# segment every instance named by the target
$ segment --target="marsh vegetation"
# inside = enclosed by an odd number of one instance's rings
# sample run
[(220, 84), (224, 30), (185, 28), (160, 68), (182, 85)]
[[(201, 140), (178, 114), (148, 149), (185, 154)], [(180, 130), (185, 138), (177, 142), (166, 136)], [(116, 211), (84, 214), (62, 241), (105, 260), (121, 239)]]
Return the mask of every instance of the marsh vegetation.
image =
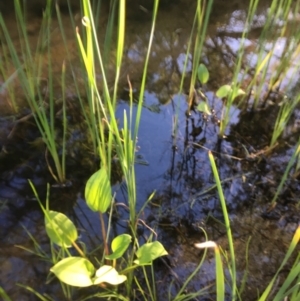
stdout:
[(5, 300), (217, 300), (296, 300), (300, 298), (299, 229), (300, 156), (299, 29), (300, 1), (239, 1), (229, 4), (217, 0), (177, 1), (82, 1), (76, 5), (71, 1), (59, 2), (48, 0), (40, 4), (14, 0), (11, 10), (2, 9), (0, 16), (0, 147), (0, 263), (0, 296)]

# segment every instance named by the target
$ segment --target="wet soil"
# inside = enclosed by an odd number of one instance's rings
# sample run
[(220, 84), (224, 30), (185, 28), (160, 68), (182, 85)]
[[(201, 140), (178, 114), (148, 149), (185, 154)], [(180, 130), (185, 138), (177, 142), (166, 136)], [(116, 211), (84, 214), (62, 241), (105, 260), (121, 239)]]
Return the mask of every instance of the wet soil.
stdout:
[[(215, 1), (203, 59), (210, 69), (211, 79), (205, 91), (211, 107), (216, 111), (212, 118), (193, 110), (191, 116), (186, 116), (187, 100), (185, 95), (178, 95), (182, 67), (194, 13), (193, 6), (179, 0), (174, 3), (164, 2), (159, 15), (150, 66), (139, 137), (139, 162), (136, 166), (139, 208), (151, 193), (156, 190), (154, 199), (145, 210), (143, 217), (146, 224), (156, 229), (159, 238), (169, 253), (157, 270), (157, 283), (159, 300), (167, 300), (167, 288), (162, 283), (174, 281), (173, 294), (196, 267), (203, 254), (194, 248), (194, 243), (204, 241), (203, 228), (207, 231), (209, 239), (214, 240), (226, 251), (227, 245), (225, 230), (216, 219), (222, 222), (223, 218), (207, 154), (208, 149), (212, 151), (217, 163), (232, 223), (236, 250), (238, 272), (241, 280), (246, 268), (249, 272), (242, 300), (256, 300), (257, 290), (261, 292), (269, 282), (283, 258), (292, 235), (299, 222), (299, 175), (295, 174), (288, 179), (273, 211), (269, 206), (292, 154), (294, 146), (299, 136), (300, 110), (296, 109), (275, 149), (267, 153), (271, 133), (279, 107), (275, 103), (281, 100), (267, 95), (274, 105), (266, 105), (255, 111), (244, 108), (232, 107), (231, 120), (224, 138), (220, 139), (218, 133), (223, 103), (212, 94), (222, 84), (230, 82), (232, 76), (230, 63), (235, 56), (235, 49), (239, 42), (240, 28), (236, 26), (242, 22), (246, 9), (244, 1), (234, 1), (224, 6), (223, 1)], [(19, 112), (13, 112), (10, 105), (10, 97), (5, 89), (0, 92), (0, 242), (0, 284), (14, 300), (36, 300), (33, 294), (15, 283), (26, 285), (57, 300), (65, 300), (57, 280), (47, 278), (51, 264), (50, 257), (46, 261), (18, 246), (37, 251), (27, 232), (30, 232), (49, 257), (49, 244), (44, 229), (43, 218), (38, 204), (28, 183), (28, 178), (33, 182), (42, 201), (46, 199), (47, 183), (51, 185), (50, 196), (51, 208), (68, 214), (76, 224), (81, 233), (81, 238), (91, 250), (101, 244), (100, 226), (97, 215), (89, 211), (82, 196), (85, 182), (97, 168), (100, 161), (94, 156), (78, 103), (78, 97), (74, 88), (72, 72), (83, 93), (85, 77), (79, 64), (73, 28), (69, 23), (67, 9), (63, 7), (63, 20), (66, 32), (70, 57), (68, 57), (67, 100), (68, 113), (67, 174), (69, 185), (58, 188), (49, 171), (48, 164), (52, 164), (30, 111), (27, 106), (17, 79), (13, 84), (18, 92)], [(148, 40), (151, 18), (149, 1), (133, 4), (128, 12), (127, 38), (123, 70), (120, 85), (120, 99), (117, 114), (121, 117), (123, 111), (128, 109), (127, 75), (130, 76), (134, 89), (138, 89)], [(209, 294), (196, 300), (213, 300), (214, 265), (212, 253), (188, 288), (188, 292), (209, 286)], [(53, 59), (53, 72), (60, 76), (62, 62), (67, 56), (60, 36), (55, 34), (52, 42)], [(33, 48), (36, 44), (41, 18), (39, 6), (35, 6), (28, 24), (28, 30)], [(126, 190), (122, 184), (122, 178), (116, 166), (113, 180), (117, 203), (126, 203)], [(115, 213), (113, 229), (114, 234), (125, 231), (127, 212), (119, 206)], [(7, 14), (7, 23), (14, 41), (18, 43), (15, 21)], [(61, 105), (58, 100), (56, 110), (57, 137), (61, 136)], [(250, 45), (256, 45), (261, 23), (252, 30), (249, 40)], [(179, 106), (179, 121), (178, 136), (173, 137), (173, 120)], [(258, 17), (264, 15), (269, 3), (262, 1), (257, 13)], [(141, 224), (139, 229), (142, 241), (149, 235), (147, 228)], [(86, 291), (76, 292), (72, 300), (80, 300)], [(54, 16), (52, 26), (55, 33), (59, 25)], [(113, 71), (113, 53), (107, 67)], [(107, 19), (107, 7), (103, 11), (103, 25)], [(57, 81), (57, 100), (62, 89)], [(248, 260), (246, 260), (246, 248), (250, 238)], [(104, 31), (99, 30), (99, 39), (104, 38)], [(78, 8), (73, 6), (74, 14), (78, 13)], [(5, 82), (5, 78), (1, 78), (0, 84)], [(12, 64), (8, 69), (14, 71)]]

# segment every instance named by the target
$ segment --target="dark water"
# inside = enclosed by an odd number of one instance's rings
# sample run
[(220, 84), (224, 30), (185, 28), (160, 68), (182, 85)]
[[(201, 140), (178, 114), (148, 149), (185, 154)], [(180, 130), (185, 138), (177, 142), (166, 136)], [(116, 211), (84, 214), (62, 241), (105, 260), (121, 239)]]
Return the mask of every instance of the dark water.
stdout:
[[(216, 190), (212, 189), (214, 181), (207, 153), (208, 149), (214, 152), (232, 222), (236, 248), (238, 270), (241, 277), (246, 265), (245, 256), (247, 239), (252, 237), (249, 249), (249, 275), (244, 300), (254, 300), (258, 289), (263, 289), (274, 274), (286, 250), (289, 240), (299, 221), (298, 197), (300, 186), (298, 177), (290, 179), (281, 195), (275, 210), (267, 212), (268, 204), (272, 199), (291, 155), (299, 133), (300, 112), (296, 110), (277, 148), (269, 156), (262, 151), (269, 143), (270, 135), (278, 109), (273, 105), (255, 113), (235, 107), (231, 109), (231, 120), (223, 140), (218, 139), (218, 121), (221, 117), (222, 103), (213, 93), (220, 85), (230, 82), (232, 75), (228, 63), (234, 59), (235, 52), (238, 48), (246, 12), (244, 1), (233, 1), (224, 5), (224, 1), (216, 1), (214, 7), (203, 54), (203, 61), (210, 68), (211, 80), (206, 90), (210, 105), (216, 111), (215, 116), (207, 118), (200, 113), (193, 111), (190, 117), (186, 116), (187, 105), (186, 97), (178, 94), (185, 53), (194, 13), (193, 1), (177, 1), (173, 3), (165, 1), (160, 10), (149, 69), (149, 73), (138, 143), (139, 149), (136, 167), (139, 207), (143, 205), (148, 196), (155, 190), (155, 196), (142, 217), (149, 226), (157, 229), (158, 237), (170, 254), (168, 258), (169, 265), (157, 270), (159, 300), (166, 300), (165, 286), (160, 286), (161, 281), (175, 281), (174, 291), (198, 264), (201, 255), (193, 243), (203, 241), (204, 237), (201, 227), (205, 228), (210, 238), (227, 249), (226, 231), (215, 219), (223, 220)], [(9, 95), (3, 90), (0, 96), (0, 144), (2, 149), (0, 155), (0, 284), (14, 300), (35, 300), (33, 294), (15, 284), (19, 283), (31, 287), (43, 294), (48, 294), (56, 300), (63, 300), (61, 289), (56, 281), (46, 284), (51, 261), (42, 261), (37, 255), (23, 250), (18, 245), (34, 251), (35, 247), (27, 232), (28, 230), (45, 251), (49, 251), (48, 240), (45, 234), (42, 214), (29, 186), (28, 178), (34, 183), (42, 200), (46, 197), (46, 183), (52, 184), (50, 202), (53, 209), (67, 213), (76, 224), (81, 234), (81, 238), (91, 250), (101, 243), (100, 226), (98, 216), (88, 210), (82, 197), (84, 185), (89, 176), (96, 170), (98, 162), (90, 154), (88, 141), (78, 111), (78, 102), (70, 74), (67, 87), (70, 134), (68, 144), (67, 175), (72, 184), (68, 187), (56, 187), (45, 162), (45, 149), (39, 138), (39, 133), (30, 117), (21, 122), (15, 122), (30, 113), (25, 107), (18, 115), (11, 112), (9, 106)], [(121, 84), (120, 102), (117, 113), (121, 118), (124, 110), (128, 110), (126, 76), (130, 76), (134, 89), (138, 89), (149, 35), (149, 28), (151, 20), (150, 3), (146, 1), (132, 4), (128, 11), (127, 40)], [(214, 262), (208, 259), (189, 287), (189, 291), (201, 289), (214, 281)], [(74, 33), (66, 12), (63, 18), (72, 55), (71, 59), (78, 83), (83, 86), (85, 78), (79, 66), (73, 37)], [(249, 36), (249, 64), (254, 62), (251, 49), (257, 42), (260, 26), (269, 3), (262, 1), (257, 13), (257, 24)], [(52, 43), (54, 56), (53, 71), (59, 74), (65, 54), (60, 36), (55, 34)], [(39, 6), (34, 5), (28, 26), (31, 42), (36, 43), (40, 21)], [(113, 227), (114, 234), (124, 230), (127, 213), (120, 208)], [(126, 202), (126, 189), (117, 182), (120, 178), (116, 170), (116, 202)], [(7, 25), (13, 38), (17, 42), (16, 23), (7, 12)], [(173, 137), (174, 117), (179, 110), (178, 135)], [(141, 233), (147, 238), (148, 230), (141, 226)], [(54, 17), (53, 30), (57, 30), (58, 23)], [(76, 293), (73, 300), (81, 300), (80, 293)], [(103, 12), (103, 25), (106, 21), (105, 7)], [(99, 31), (99, 38), (104, 37), (104, 32)], [(284, 47), (278, 42), (278, 51)], [(20, 102), (22, 98), (22, 92), (19, 88)], [(74, 14), (78, 14), (78, 9), (74, 7)], [(58, 113), (58, 124), (61, 117)]]

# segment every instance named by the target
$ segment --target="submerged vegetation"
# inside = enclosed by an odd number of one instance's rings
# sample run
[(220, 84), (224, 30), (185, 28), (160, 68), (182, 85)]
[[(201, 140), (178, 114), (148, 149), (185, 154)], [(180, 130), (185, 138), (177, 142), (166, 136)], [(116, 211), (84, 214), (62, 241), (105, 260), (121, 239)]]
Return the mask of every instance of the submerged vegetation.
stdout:
[[(216, 223), (222, 227), (227, 239), (228, 251), (208, 236), (205, 227), (197, 225), (197, 233), (205, 237), (205, 242), (196, 242), (192, 247), (202, 249), (199, 263), (186, 279), (179, 279), (169, 262), (167, 245), (160, 239), (158, 223), (151, 227), (144, 218), (146, 210), (162, 213), (161, 205), (152, 190), (147, 199), (139, 200), (136, 173), (136, 163), (145, 163), (138, 155), (138, 141), (147, 85), (148, 69), (154, 56), (152, 49), (155, 39), (155, 28), (160, 10), (159, 0), (153, 1), (151, 25), (148, 36), (148, 45), (143, 58), (143, 67), (139, 87), (133, 86), (131, 76), (126, 74), (128, 107), (121, 114), (117, 114), (120, 96), (124, 91), (120, 89), (126, 41), (126, 0), (112, 1), (109, 5), (107, 27), (103, 45), (98, 33), (104, 9), (100, 1), (82, 0), (80, 13), (82, 24), (77, 26), (70, 1), (66, 1), (80, 61), (80, 72), (72, 65), (73, 55), (68, 47), (67, 39), (59, 4), (48, 0), (45, 7), (37, 43), (32, 45), (27, 27), (26, 11), (19, 0), (13, 0), (19, 37), (19, 46), (15, 45), (3, 15), (0, 14), (0, 30), (3, 38), (0, 71), (4, 80), (0, 89), (9, 95), (9, 106), (15, 116), (20, 116), (9, 135), (13, 135), (23, 123), (29, 120), (37, 130), (36, 139), (43, 156), (39, 159), (46, 165), (50, 175), (47, 189), (39, 191), (34, 180), (29, 179), (28, 183), (43, 212), (45, 233), (50, 240), (50, 249), (45, 251), (38, 240), (27, 230), (34, 247), (18, 246), (49, 263), (49, 285), (55, 285), (58, 277), (65, 300), (108, 299), (113, 300), (201, 300), (206, 297), (218, 300), (244, 300), (244, 291), (247, 284), (247, 271), (239, 275), (234, 238), (228, 206), (224, 192), (227, 179), (222, 177), (220, 165), (222, 146), (229, 138), (233, 110), (239, 109), (242, 114), (258, 115), (271, 107), (273, 127), (262, 150), (254, 151), (246, 143), (239, 147), (244, 151), (243, 157), (227, 156), (239, 162), (256, 160), (258, 165), (277, 150), (286, 146), (282, 138), (295, 112), (299, 111), (300, 96), (295, 78), (299, 73), (299, 33), (296, 15), (300, 13), (300, 1), (271, 1), (256, 44), (250, 53), (248, 47), (252, 29), (256, 22), (259, 0), (250, 0), (244, 28), (240, 33), (238, 48), (227, 63), (231, 81), (226, 82), (221, 78), (217, 78), (217, 85), (210, 82), (216, 73), (203, 53), (210, 44), (225, 44), (222, 38), (211, 40), (207, 33), (214, 6), (214, 0), (196, 0), (195, 13), (188, 41), (180, 80), (173, 100), (175, 105), (172, 133), (172, 148), (175, 153), (180, 139), (180, 121), (181, 99), (186, 103), (186, 123), (192, 122), (195, 137), (203, 131), (202, 126), (195, 127), (193, 113), (205, 124), (211, 119), (217, 128), (215, 148), (207, 148), (201, 140), (193, 140), (193, 146), (204, 150), (215, 184), (199, 192), (205, 194), (216, 189), (219, 200), (222, 216)], [(81, 237), (90, 235), (84, 231), (79, 236), (77, 226), (66, 214), (53, 209), (50, 197), (53, 189), (63, 189), (72, 186), (75, 152), (85, 153), (85, 157), (90, 157), (88, 169), (83, 162), (78, 168), (87, 168), (90, 177), (83, 180), (85, 201), (89, 209), (99, 215), (101, 240), (94, 249)], [(286, 249), (286, 254), (273, 278), (251, 300), (300, 300), (299, 277), (300, 273), (299, 254), (295, 256), (300, 238), (299, 226)], [(299, 130), (291, 133), (293, 145), (289, 145), (292, 153), (278, 184), (268, 203), (268, 212), (274, 210), (285, 187), (294, 179), (299, 179), (300, 161)], [(208, 255), (208, 248), (214, 248), (215, 281), (197, 289), (191, 289), (190, 285), (201, 269)], [(51, 23), (55, 15), (57, 19), (61, 40), (65, 48), (65, 59), (61, 62), (59, 79), (54, 73), (52, 45), (53, 33)], [(174, 278), (167, 288), (160, 289), (164, 282), (155, 280), (161, 270), (155, 262), (160, 262)], [(33, 287), (25, 286), (20, 285), (41, 300), (57, 300), (55, 295), (50, 296)], [(82, 136), (80, 151), (74, 143), (74, 136), (79, 134), (72, 128), (76, 123)], [(126, 213), (122, 217), (126, 225), (123, 229), (115, 221), (121, 206)], [(21, 87), (25, 105), (18, 102), (18, 95), (15, 86)], [(289, 35), (289, 39), (278, 54), (278, 43)], [(0, 295), (3, 300), (10, 300), (10, 296), (0, 286)], [(290, 264), (284, 280), (278, 275)], [(68, 88), (67, 79), (71, 75), (73, 84)], [(216, 98), (221, 105), (216, 113)], [(242, 180), (247, 182), (247, 174), (242, 174)], [(82, 83), (77, 76), (79, 72), (83, 78)], [(124, 202), (117, 202), (119, 197), (124, 198)], [(113, 69), (107, 61), (113, 61)], [(69, 101), (74, 95), (76, 102)], [(183, 153), (188, 153), (188, 145)], [(295, 207), (299, 208), (298, 199)]]

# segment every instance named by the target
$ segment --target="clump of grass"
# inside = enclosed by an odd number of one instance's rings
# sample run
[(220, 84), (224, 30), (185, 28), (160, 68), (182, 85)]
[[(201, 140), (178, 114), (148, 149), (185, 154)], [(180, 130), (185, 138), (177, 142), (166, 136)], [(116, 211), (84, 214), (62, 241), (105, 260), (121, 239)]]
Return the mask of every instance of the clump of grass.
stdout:
[[(299, 244), (300, 238), (300, 226), (296, 230), (282, 263), (271, 281), (267, 286), (265, 290), (258, 299), (258, 301), (266, 301), (270, 296), (274, 300), (289, 300), (296, 301), (300, 296), (299, 276), (300, 270), (300, 255), (297, 256), (291, 269), (281, 286), (275, 292), (276, 284), (280, 273), (289, 260)], [(216, 182), (221, 205), (223, 213), (229, 246), (230, 258), (229, 269), (231, 277), (231, 300), (237, 300), (238, 296), (240, 296), (241, 291), (238, 291), (236, 284), (236, 277), (237, 273), (235, 261), (234, 248), (233, 240), (227, 208), (220, 179), (218, 173), (212, 154), (209, 151), (209, 159), (211, 164), (214, 177)], [(217, 300), (225, 300), (224, 291), (225, 282), (222, 262), (220, 255), (218, 246), (212, 242), (208, 242), (201, 244), (197, 244), (196, 247), (206, 248), (211, 247), (215, 249), (216, 271), (216, 282)], [(296, 154), (299, 149), (299, 141), (298, 146), (294, 154)], [(292, 159), (296, 159), (294, 155)], [(242, 283), (242, 288), (244, 284)]]
[(213, 0), (205, 1), (198, 0), (197, 5), (194, 22), (191, 33), (191, 38), (195, 33), (194, 49), (193, 54), (192, 69), (192, 73), (190, 82), (189, 95), (189, 101), (188, 99), (189, 106), (189, 110), (191, 109), (195, 95), (194, 94), (197, 77), (197, 72), (200, 62), (202, 54), (203, 46), (205, 41), (207, 28), (212, 7), (213, 3)]
[[(129, 297), (132, 293), (132, 285), (134, 280), (139, 287), (139, 281), (134, 278), (131, 270), (134, 265), (134, 258), (135, 250), (140, 250), (136, 235), (139, 215), (136, 211), (137, 198), (136, 191), (135, 166), (134, 168), (135, 159), (136, 145), (146, 80), (147, 70), (154, 33), (156, 18), (158, 7), (158, 1), (154, 1), (153, 17), (148, 50), (145, 60), (139, 98), (135, 115), (133, 113), (134, 108), (130, 78), (128, 80), (130, 95), (130, 103), (129, 112), (124, 112), (123, 117), (123, 125), (120, 130), (119, 123), (115, 114), (117, 103), (118, 87), (123, 55), (125, 32), (125, 0), (118, 1), (118, 19), (117, 42), (115, 66), (115, 78), (112, 90), (109, 90), (106, 69), (97, 36), (97, 31), (91, 6), (88, 0), (83, 1), (83, 10), (84, 16), (82, 21), (85, 29), (85, 42), (82, 40), (80, 30), (77, 28), (77, 38), (80, 51), (87, 74), (88, 92), (88, 100), (94, 125), (97, 148), (100, 159), (100, 169), (90, 179), (87, 185), (86, 196), (88, 204), (91, 203), (90, 199), (94, 199), (96, 192), (100, 192), (99, 187), (105, 187), (99, 196), (94, 200), (101, 202), (92, 206), (92, 210), (99, 211), (103, 237), (105, 248), (105, 257), (108, 258), (109, 223), (106, 227), (103, 215), (111, 205), (112, 196), (110, 194), (111, 186), (110, 181), (112, 172), (111, 167), (113, 149), (116, 153), (116, 157), (120, 164), (123, 172), (124, 181), (127, 187), (127, 193), (129, 212), (129, 223), (133, 239), (132, 253), (128, 257), (128, 266), (129, 271), (126, 282), (127, 294)], [(143, 269), (146, 282), (151, 299), (155, 301), (155, 288), (148, 278), (148, 273)], [(96, 72), (99, 69), (102, 75), (102, 85), (103, 89), (102, 93), (98, 90)]]
[[(16, 16), (19, 32), (19, 36), (21, 48), (22, 58), (18, 56), (16, 48), (10, 36), (2, 15), (0, 13), (0, 26), (2, 29), (12, 61), (19, 79), (24, 95), (31, 110), (36, 123), (47, 149), (45, 155), (50, 173), (57, 182), (62, 183), (66, 182), (65, 159), (65, 145), (67, 122), (66, 124), (65, 101), (65, 68), (64, 63), (62, 68), (63, 118), (63, 146), (61, 152), (58, 147), (57, 138), (57, 130), (55, 126), (55, 110), (54, 81), (53, 77), (50, 45), (51, 41), (51, 1), (48, 1), (44, 11), (38, 45), (34, 51), (31, 48), (26, 28), (26, 20), (19, 0), (14, 0)], [(47, 77), (44, 79), (43, 72), (44, 66), (48, 66)], [(54, 164), (54, 170), (48, 158), (49, 152)], [(42, 86), (42, 82), (46, 83), (46, 88)]]
[[(255, 22), (259, 0), (251, 0), (248, 9), (243, 32), (239, 42), (240, 46), (233, 67), (233, 76), (231, 82), (227, 84), (230, 89), (227, 93), (217, 93), (218, 97), (223, 99), (224, 104), (220, 121), (220, 137), (223, 137), (228, 126), (231, 116), (230, 115), (231, 108), (234, 104), (241, 108), (255, 110), (265, 107), (270, 101), (271, 94), (277, 94), (279, 98), (283, 95), (289, 94), (288, 92), (295, 84), (294, 78), (299, 70), (299, 63), (296, 58), (299, 54), (299, 34), (293, 21), (288, 21), (293, 11), (299, 11), (299, 2), (293, 3), (290, 1), (272, 1), (266, 15), (266, 19), (262, 28), (261, 33), (252, 54), (248, 54), (246, 45), (250, 30)], [(275, 144), (282, 131), (279, 125), (287, 123), (291, 112), (293, 111), (298, 102), (296, 100), (286, 102), (284, 107), (280, 110), (271, 143), (271, 148)], [(279, 43), (282, 45), (282, 41), (286, 41), (280, 54), (279, 55), (277, 49)], [(242, 94), (238, 91), (246, 91)]]
[(14, 87), (14, 82), (18, 75), (18, 71), (13, 71), (11, 74), (9, 60), (7, 50), (4, 46), (5, 45), (1, 43), (1, 50), (3, 57), (2, 62), (0, 65), (0, 74), (3, 79), (5, 79), (4, 83), (1, 84), (0, 88), (0, 92), (1, 94), (5, 94), (7, 93), (8, 104), (11, 109), (13, 113), (17, 113), (19, 110), (19, 106), (16, 100), (16, 95)]
[(279, 104), (280, 108), (277, 116), (276, 119), (272, 135), (270, 144), (270, 148), (274, 147), (274, 146), (286, 128), (291, 117), (294, 111), (300, 102), (300, 94), (293, 99), (289, 99), (288, 97), (284, 97), (283, 101)]
[[(183, 88), (187, 73), (186, 71), (190, 56), (190, 54), (193, 50), (192, 71), (191, 78), (189, 87), (188, 102), (188, 110), (187, 114), (189, 115), (192, 108), (195, 96), (195, 87), (197, 79), (197, 74), (198, 68), (201, 58), (206, 35), (207, 28), (210, 15), (213, 3), (212, 0), (207, 1), (197, 0), (197, 4), (190, 36), (187, 47), (185, 59), (180, 84), (179, 91), (179, 95), (183, 95)], [(178, 129), (178, 119), (180, 104), (180, 99), (178, 99), (176, 106), (176, 112), (174, 117), (173, 134), (173, 147), (177, 146), (176, 145), (176, 140)]]

